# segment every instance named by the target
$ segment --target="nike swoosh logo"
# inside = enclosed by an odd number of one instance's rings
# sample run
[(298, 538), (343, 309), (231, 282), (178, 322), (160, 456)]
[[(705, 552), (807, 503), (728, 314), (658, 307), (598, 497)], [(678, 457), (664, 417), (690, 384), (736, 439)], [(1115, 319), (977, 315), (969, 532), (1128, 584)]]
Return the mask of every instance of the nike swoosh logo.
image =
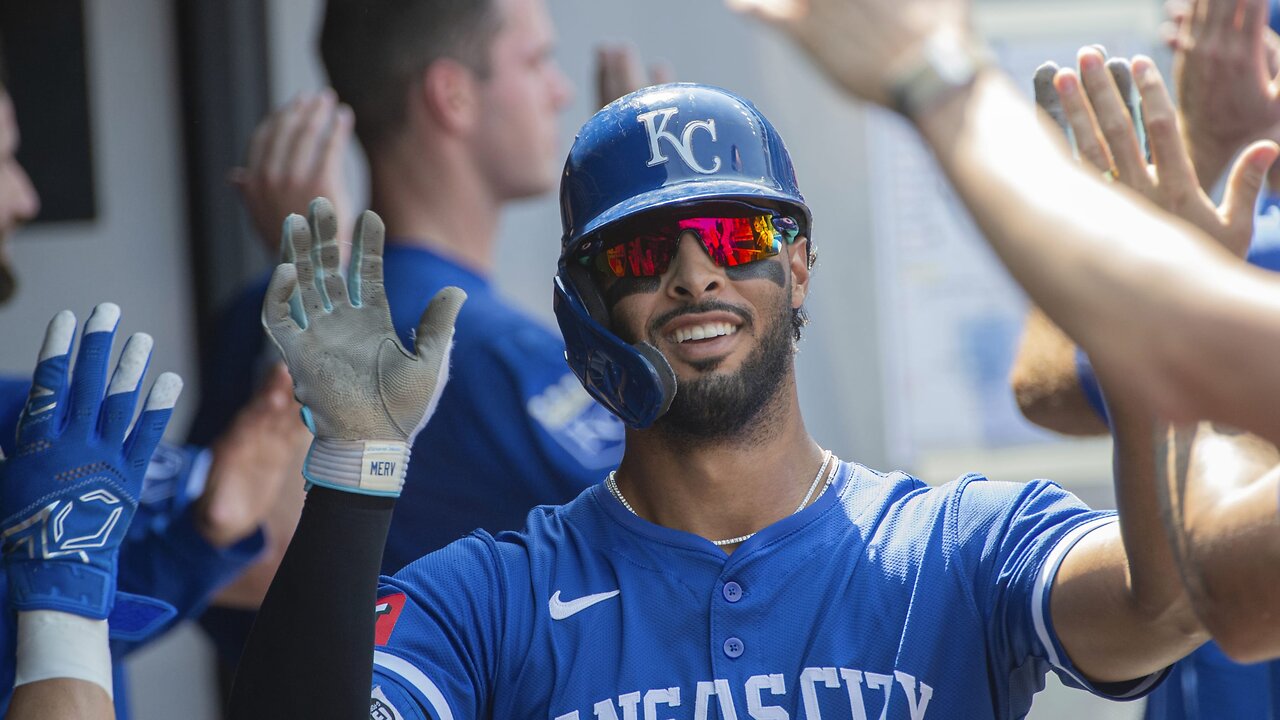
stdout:
[(619, 595), (620, 590), (594, 594), (564, 602), (560, 598), (560, 591), (557, 590), (550, 599), (548, 604), (550, 615), (553, 620), (563, 620), (594, 605)]

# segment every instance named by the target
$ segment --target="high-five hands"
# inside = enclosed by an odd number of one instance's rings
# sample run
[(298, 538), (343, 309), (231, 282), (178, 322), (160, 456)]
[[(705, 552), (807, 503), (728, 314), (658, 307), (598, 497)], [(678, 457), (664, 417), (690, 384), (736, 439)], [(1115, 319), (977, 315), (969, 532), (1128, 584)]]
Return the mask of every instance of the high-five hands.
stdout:
[(98, 304), (85, 325), (72, 378), (70, 355), (76, 329), (76, 317), (66, 310), (56, 315), (48, 326), (35, 371), (31, 393), (19, 422), (15, 455), (0, 463), (0, 501), (5, 562), (11, 604), (19, 611), (54, 610), (93, 619), (105, 619), (115, 603), (117, 553), (138, 504), (147, 464), (165, 429), (183, 384), (175, 373), (162, 373), (152, 386), (140, 415), (129, 431), (153, 344), (150, 336), (140, 333), (129, 337), (108, 385), (106, 372), (121, 311), (115, 304)]
[(918, 60), (931, 39), (948, 38), (950, 46), (959, 47), (977, 45), (970, 27), (970, 0), (725, 0), (730, 8), (753, 15), (781, 30), (806, 51), (837, 84), (858, 97), (886, 106), (893, 105), (892, 89), (896, 80)]
[(304, 212), (313, 198), (321, 196), (331, 199), (339, 222), (338, 238), (341, 247), (351, 241), (346, 232), (352, 221), (352, 204), (343, 175), (343, 157), (350, 143), (355, 117), (349, 107), (339, 102), (331, 88), (316, 93), (300, 95), (260, 122), (252, 137), (245, 166), (232, 170), (231, 183), (237, 187), (259, 237), (274, 256), (282, 223), (289, 214)]
[[(1249, 146), (1232, 167), (1222, 205), (1216, 206), (1203, 190), (1179, 127), (1178, 115), (1157, 69), (1149, 58), (1139, 56), (1130, 63), (1121, 59), (1106, 60), (1098, 47), (1085, 47), (1078, 53), (1079, 72), (1047, 63), (1038, 70), (1035, 81), (1037, 101), (1068, 132), (1082, 160), (1143, 195), (1159, 207), (1199, 227), (1240, 258), (1247, 253), (1252, 236), (1254, 207), (1268, 169), (1280, 151), (1274, 142), (1260, 141)], [(1149, 143), (1151, 165), (1147, 161), (1145, 143)]]
[(263, 324), (286, 360), (307, 424), (316, 435), (302, 471), (309, 483), (368, 495), (399, 496), (413, 440), (433, 412), (447, 379), (454, 323), (466, 296), (459, 288), (446, 287), (434, 296), (417, 327), (414, 353), (403, 348), (394, 330), (383, 285), (382, 260), (384, 226), (376, 214), (366, 211), (356, 226), (347, 276), (340, 274), (337, 242), (337, 220), (329, 200), (318, 198), (311, 203), (309, 222), (296, 214), (289, 217), (285, 228), (295, 252), (295, 262), (278, 265), (272, 278), (263, 310)]

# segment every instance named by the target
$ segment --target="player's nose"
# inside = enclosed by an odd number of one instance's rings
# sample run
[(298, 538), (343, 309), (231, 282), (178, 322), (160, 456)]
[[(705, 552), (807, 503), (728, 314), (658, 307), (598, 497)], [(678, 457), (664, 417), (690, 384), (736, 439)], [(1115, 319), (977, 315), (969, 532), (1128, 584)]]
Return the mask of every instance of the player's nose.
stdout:
[(686, 232), (681, 238), (668, 270), (667, 292), (673, 296), (681, 300), (697, 299), (708, 294), (719, 291), (726, 281), (725, 273), (712, 260), (703, 244), (693, 232)]

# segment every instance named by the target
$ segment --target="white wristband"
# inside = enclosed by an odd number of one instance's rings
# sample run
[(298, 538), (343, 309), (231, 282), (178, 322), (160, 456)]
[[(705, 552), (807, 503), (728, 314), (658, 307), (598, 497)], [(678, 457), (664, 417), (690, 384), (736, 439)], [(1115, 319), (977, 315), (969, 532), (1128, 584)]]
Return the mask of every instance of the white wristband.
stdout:
[(97, 684), (113, 697), (112, 673), (108, 624), (106, 620), (96, 620), (58, 611), (39, 610), (18, 612), (15, 687), (43, 680), (56, 679), (75, 679)]
[(311, 483), (344, 491), (379, 496), (399, 496), (405, 479), (411, 448), (407, 443), (396, 441), (356, 441), (315, 438), (303, 467), (303, 475)]

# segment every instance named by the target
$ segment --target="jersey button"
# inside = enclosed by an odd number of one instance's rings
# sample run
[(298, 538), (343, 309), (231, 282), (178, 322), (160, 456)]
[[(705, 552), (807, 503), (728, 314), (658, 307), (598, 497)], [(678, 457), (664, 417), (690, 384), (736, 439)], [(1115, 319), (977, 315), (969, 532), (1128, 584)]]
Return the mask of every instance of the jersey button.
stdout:
[(724, 653), (730, 658), (736, 659), (742, 655), (745, 649), (742, 641), (738, 638), (734, 637), (730, 637), (724, 642), (723, 649)]
[(731, 603), (736, 603), (742, 598), (743, 592), (742, 587), (736, 581), (730, 581), (724, 584), (722, 592), (725, 599)]

